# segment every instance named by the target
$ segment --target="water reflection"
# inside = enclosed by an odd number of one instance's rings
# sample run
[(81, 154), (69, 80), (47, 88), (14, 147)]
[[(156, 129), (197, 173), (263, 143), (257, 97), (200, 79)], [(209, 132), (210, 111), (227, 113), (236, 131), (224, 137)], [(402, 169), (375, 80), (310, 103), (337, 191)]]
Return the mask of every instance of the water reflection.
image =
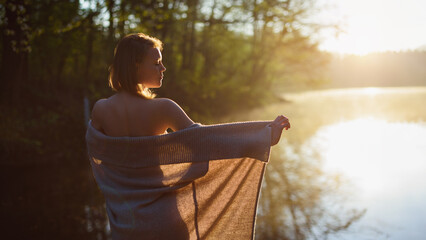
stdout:
[(318, 130), (316, 134), (304, 143), (301, 148), (307, 151), (314, 151), (319, 152), (320, 157), (324, 162), (324, 170), (333, 173), (339, 172), (353, 184), (355, 193), (352, 202), (357, 205), (368, 209), (367, 213), (355, 226), (355, 232), (336, 236), (336, 239), (371, 239), (372, 232), (368, 232), (371, 226), (381, 234), (374, 239), (424, 239), (426, 232), (426, 123), (393, 122), (372, 118), (360, 118), (323, 127)]
[(93, 231), (96, 235), (96, 239), (99, 240), (110, 240), (111, 236), (110, 235), (111, 231), (105, 208), (105, 204), (103, 205), (97, 206), (93, 206), (85, 205), (84, 208), (85, 213), (86, 217), (85, 222), (86, 231), (92, 233)]

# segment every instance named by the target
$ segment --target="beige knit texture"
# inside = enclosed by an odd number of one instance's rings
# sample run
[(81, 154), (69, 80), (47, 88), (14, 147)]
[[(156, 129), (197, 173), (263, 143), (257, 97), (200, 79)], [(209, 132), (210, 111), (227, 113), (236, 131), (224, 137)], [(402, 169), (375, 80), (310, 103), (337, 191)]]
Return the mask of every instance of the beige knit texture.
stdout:
[(144, 137), (113, 137), (107, 136), (93, 128), (89, 121), (86, 137), (89, 158), (94, 176), (105, 198), (113, 240), (155, 239), (253, 239), (257, 204), (266, 163), (269, 161), (271, 130), (267, 125), (271, 122), (258, 121), (209, 125), (195, 124), (189, 128), (165, 135)]

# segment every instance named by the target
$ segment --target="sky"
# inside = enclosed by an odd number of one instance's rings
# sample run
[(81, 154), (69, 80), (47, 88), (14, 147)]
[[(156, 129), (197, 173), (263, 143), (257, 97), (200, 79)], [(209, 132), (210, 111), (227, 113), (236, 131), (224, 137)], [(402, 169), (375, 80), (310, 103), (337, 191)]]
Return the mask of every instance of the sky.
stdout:
[(351, 54), (364, 55), (372, 52), (395, 51), (414, 50), (426, 46), (426, 0), (320, 0), (321, 4), (324, 4), (321, 13), (317, 16), (319, 22), (338, 22), (343, 31), (337, 36), (331, 31), (323, 31), (320, 35), (320, 43), (319, 48), (322, 50), (344, 54)]

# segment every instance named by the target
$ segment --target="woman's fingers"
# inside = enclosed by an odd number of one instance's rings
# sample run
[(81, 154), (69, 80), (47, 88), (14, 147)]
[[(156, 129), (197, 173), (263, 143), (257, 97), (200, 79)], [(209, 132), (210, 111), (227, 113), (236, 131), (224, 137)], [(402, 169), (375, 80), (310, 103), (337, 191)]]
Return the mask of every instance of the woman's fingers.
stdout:
[(269, 125), (272, 129), (271, 140), (271, 144), (272, 146), (277, 144), (279, 142), (283, 129), (289, 130), (287, 129), (290, 128), (290, 123), (288, 118), (282, 115), (280, 115)]
[(291, 127), (290, 124), (289, 119), (286, 117), (282, 115), (281, 115), (279, 116), (278, 116), (274, 122), (276, 122), (280, 125), (287, 130)]
[(273, 123), (272, 121), (271, 126), (277, 127), (277, 128), (281, 129), (281, 130), (285, 128), (287, 131), (291, 126), (289, 121), (286, 117), (285, 119), (281, 118), (282, 119), (276, 119)]
[(272, 122), (275, 123), (282, 125), (288, 122), (289, 121), (288, 118), (284, 117), (286, 116), (280, 115)]
[(285, 131), (286, 130), (287, 130), (291, 127), (290, 122), (288, 122), (284, 124)]

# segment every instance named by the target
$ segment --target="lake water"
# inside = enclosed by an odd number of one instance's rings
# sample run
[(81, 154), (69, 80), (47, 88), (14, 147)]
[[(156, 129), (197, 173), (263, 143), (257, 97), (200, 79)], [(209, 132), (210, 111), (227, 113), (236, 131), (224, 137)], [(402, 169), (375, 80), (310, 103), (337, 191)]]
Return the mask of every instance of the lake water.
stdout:
[[(289, 98), (301, 102), (333, 100), (342, 102), (348, 112), (353, 111), (357, 112), (358, 116), (345, 113), (352, 116), (333, 123), (319, 127), (312, 136), (306, 139), (302, 144), (302, 151), (317, 151), (323, 162), (324, 171), (341, 174), (354, 191), (348, 204), (367, 209), (366, 214), (347, 231), (333, 237), (331, 239), (393, 239), (397, 240), (412, 239), (425, 239), (426, 233), (426, 115), (422, 115), (426, 108), (426, 88), (369, 88), (316, 91), (290, 95)], [(357, 104), (367, 107), (363, 111), (359, 110)], [(340, 107), (335, 111), (341, 111)], [(413, 108), (408, 110), (403, 108)]]
[[(343, 204), (349, 208), (366, 209), (365, 215), (348, 229), (329, 236), (329, 239), (346, 239), (355, 240), (370, 239), (415, 240), (425, 239), (426, 233), (426, 87), (399, 87), (395, 88), (362, 88), (325, 90), (283, 94), (284, 98), (288, 101), (251, 112), (248, 116), (249, 119), (272, 119), (280, 113), (290, 117), (292, 127), (288, 132), (284, 132), (283, 138), (279, 145), (284, 151), (282, 159), (289, 158), (288, 152), (295, 152), (291, 149), (299, 149), (297, 154), (303, 155), (321, 163), (321, 167), (325, 174), (338, 175), (343, 179), (343, 188), (347, 198)], [(270, 160), (274, 161), (274, 154)]]
[(340, 173), (354, 185), (354, 192), (351, 204), (367, 209), (366, 215), (345, 234), (338, 235), (333, 239), (424, 239), (426, 235), (426, 123), (391, 122), (373, 118), (360, 118), (323, 127), (310, 139), (304, 144), (302, 148), (317, 149), (324, 161), (324, 170), (329, 172)]

